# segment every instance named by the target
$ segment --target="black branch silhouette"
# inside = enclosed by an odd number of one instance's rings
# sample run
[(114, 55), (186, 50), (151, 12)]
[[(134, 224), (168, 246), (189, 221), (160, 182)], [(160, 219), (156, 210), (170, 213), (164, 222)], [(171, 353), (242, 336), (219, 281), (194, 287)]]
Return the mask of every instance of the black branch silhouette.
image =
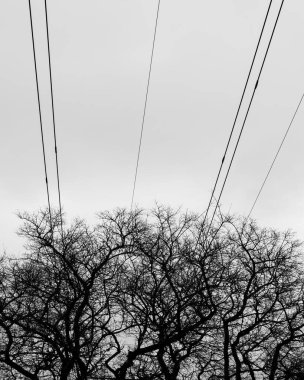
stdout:
[(32, 214), (26, 213), (18, 215), (23, 223), (18, 233), (27, 240), (26, 253), (21, 258), (15, 259), (2, 255), (0, 265), (0, 377), (4, 379), (97, 380), (154, 379), (173, 380), (236, 379), (304, 379), (304, 301), (301, 245), (290, 232), (283, 233), (258, 227), (255, 221), (218, 213), (217, 220), (210, 225), (194, 214), (185, 214), (160, 205), (147, 215), (143, 210), (121, 210), (99, 213), (97, 226), (90, 227), (82, 220), (76, 220), (69, 226), (61, 225), (61, 214), (53, 210), (51, 218), (47, 210)]

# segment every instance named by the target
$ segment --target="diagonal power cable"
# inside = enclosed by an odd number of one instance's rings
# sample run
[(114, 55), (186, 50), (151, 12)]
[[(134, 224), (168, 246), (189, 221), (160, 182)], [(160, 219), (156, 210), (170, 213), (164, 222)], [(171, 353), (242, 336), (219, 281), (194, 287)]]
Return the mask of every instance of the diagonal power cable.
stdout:
[(48, 207), (49, 211), (50, 225), (52, 231), (52, 221), (51, 210), (50, 201), (49, 190), (48, 181), (47, 170), (46, 159), (45, 150), (44, 137), (42, 120), (41, 111), (40, 94), (39, 90), (39, 86), (37, 70), (36, 54), (35, 49), (35, 45), (33, 29), (32, 15), (31, 4), (31, 0), (28, 0), (29, 7), (30, 21), (31, 31), (32, 43), (33, 51), (34, 65), (35, 71), (36, 87), (38, 106), (39, 115), (40, 127), (41, 136), (42, 148), (43, 155), (44, 169), (46, 186), (47, 194)]
[(204, 225), (209, 211), (211, 206), (212, 201), (218, 182), (223, 166), (226, 156), (231, 140), (235, 127), (239, 114), (247, 87), (251, 74), (255, 61), (260, 44), (263, 34), (268, 17), (270, 9), (272, 4), (272, 0), (271, 0), (268, 7), (267, 11), (259, 37), (254, 54), (250, 67), (245, 84), (241, 97), (237, 110), (226, 146), (217, 175), (215, 183), (212, 192), (206, 211), (204, 212), (205, 214), (202, 225), (202, 230)]
[(258, 200), (267, 180), (273, 167), (282, 147), (285, 141), (291, 127), (299, 109), (301, 104), (304, 97), (304, 93), (303, 93), (291, 120), (285, 133), (278, 149), (272, 162), (264, 180), (255, 199), (253, 204), (247, 217), (247, 219), (249, 218)]
[(45, 11), (46, 27), (47, 37), (48, 55), (49, 71), (49, 75), (51, 94), (52, 115), (53, 125), (53, 133), (55, 149), (56, 168), (57, 180), (58, 199), (59, 203), (59, 207), (61, 227), (61, 232), (62, 230), (62, 224), (63, 226), (62, 217), (62, 212), (61, 193), (60, 189), (59, 172), (58, 160), (57, 145), (56, 131), (55, 116), (54, 106), (53, 85), (52, 75), (51, 62), (51, 55), (50, 51), (49, 34), (48, 20), (47, 5), (47, 0), (45, 0)]
[(160, 0), (158, 0), (158, 4), (157, 8), (155, 24), (153, 39), (151, 55), (150, 60), (149, 70), (147, 83), (145, 97), (144, 107), (142, 119), (140, 136), (138, 149), (136, 165), (135, 174), (134, 178), (132, 194), (131, 203), (131, 211), (133, 207), (133, 206), (135, 191), (137, 179), (138, 169), (141, 150), (144, 126), (145, 122), (146, 111), (149, 92), (150, 81), (152, 68), (153, 59), (155, 43), (157, 30), (158, 21), (160, 5)]
[[(226, 184), (235, 155), (245, 126), (250, 109), (257, 89), (258, 85), (264, 66), (269, 50), (278, 21), (281, 13), (282, 7), (284, 3), (285, 0), (282, 0), (276, 19), (266, 50), (258, 76), (247, 110), (245, 116), (235, 147), (229, 165), (218, 199), (213, 213), (207, 234), (208, 235), (209, 230), (212, 223), (219, 204), (222, 194)], [(212, 240), (213, 240), (215, 236), (214, 236)]]

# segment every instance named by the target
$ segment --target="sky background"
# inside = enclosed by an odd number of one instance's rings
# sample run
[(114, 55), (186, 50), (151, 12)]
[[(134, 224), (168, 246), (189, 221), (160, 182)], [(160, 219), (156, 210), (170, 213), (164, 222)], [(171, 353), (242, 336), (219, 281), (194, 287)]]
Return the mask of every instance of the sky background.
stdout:
[[(48, 10), (58, 151), (62, 201), (68, 219), (79, 216), (94, 224), (97, 211), (130, 206), (157, 5), (157, 0), (48, 0)], [(265, 0), (161, 0), (158, 27), (134, 204), (149, 209), (157, 202), (201, 213), (206, 209), (254, 52), (269, 2)], [(23, 242), (16, 235), (18, 224), (17, 211), (34, 211), (47, 205), (28, 6), (27, 0), (1, 0), (0, 5), (0, 102), (1, 106), (0, 119), (0, 248), (10, 254), (21, 254)], [(244, 215), (248, 213), (304, 90), (304, 0), (291, 0), (285, 2), (261, 78), (221, 202), (223, 211)], [(300, 109), (271, 174), (252, 215), (263, 226), (295, 230), (299, 239), (304, 240), (304, 176), (303, 171), (304, 107)], [(47, 44), (43, 0), (32, 0), (33, 18), (49, 181), (52, 207), (58, 205), (47, 54)], [(236, 130), (237, 136), (281, 0), (273, 0), (273, 5), (256, 65)]]

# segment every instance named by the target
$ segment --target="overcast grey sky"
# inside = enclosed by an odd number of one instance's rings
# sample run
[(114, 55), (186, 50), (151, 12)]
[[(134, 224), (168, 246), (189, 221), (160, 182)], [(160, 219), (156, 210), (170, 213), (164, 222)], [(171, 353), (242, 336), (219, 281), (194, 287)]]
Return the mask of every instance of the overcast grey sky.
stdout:
[[(48, 0), (48, 7), (60, 176), (63, 205), (68, 217), (81, 216), (93, 223), (96, 211), (130, 206), (131, 196), (157, 4), (157, 0)], [(137, 206), (151, 208), (156, 201), (201, 212), (206, 208), (248, 71), (269, 2), (264, 0), (161, 0), (159, 19), (135, 199)], [(18, 223), (15, 213), (18, 209), (33, 211), (46, 205), (46, 197), (29, 19), (28, 0), (1, 0), (0, 5), (0, 100), (1, 108), (0, 165), (1, 187), (0, 243), (9, 254), (21, 252), (21, 243), (15, 234)], [(221, 202), (224, 210), (247, 215), (304, 89), (304, 0), (286, 0), (260, 82)], [(300, 239), (304, 239), (304, 184), (303, 173), (304, 109), (300, 109), (269, 179), (252, 215), (261, 225), (295, 230)], [(50, 188), (52, 205), (57, 206), (55, 167), (44, 11), (44, 1), (32, 0), (33, 15)], [(245, 101), (247, 105), (280, 2), (273, 0), (273, 6), (259, 57)], [(244, 112), (242, 112), (236, 130), (238, 134)]]

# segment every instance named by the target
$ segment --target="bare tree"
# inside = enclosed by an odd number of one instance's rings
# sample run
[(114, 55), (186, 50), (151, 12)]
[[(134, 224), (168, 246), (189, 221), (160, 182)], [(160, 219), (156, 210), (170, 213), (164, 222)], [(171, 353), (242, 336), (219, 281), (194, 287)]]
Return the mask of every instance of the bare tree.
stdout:
[(35, 214), (21, 214), (22, 225), (19, 234), (27, 239), (26, 255), (16, 261), (3, 256), (0, 263), (0, 368), (6, 379), (17, 379), (19, 375), (27, 379), (58, 379), (62, 380), (75, 379), (152, 379), (172, 380), (213, 379), (300, 379), (303, 374), (304, 311), (303, 306), (303, 274), (299, 261), (300, 245), (290, 233), (280, 234), (275, 231), (259, 228), (254, 221), (220, 215), (211, 227), (206, 220), (204, 225), (196, 215), (185, 214), (160, 206), (147, 216), (140, 209), (131, 212), (124, 210), (100, 213), (97, 225), (89, 228), (83, 220), (75, 220), (70, 227), (61, 228), (61, 214), (42, 211)]
[[(222, 241), (219, 245), (219, 266), (224, 269), (220, 291), (223, 301), (218, 309), (219, 322), (218, 331), (214, 334), (214, 338), (217, 343), (217, 350), (215, 343), (213, 351), (217, 352), (210, 364), (212, 373), (227, 379), (234, 378), (238, 380), (246, 378), (254, 379), (263, 376), (274, 377), (278, 370), (279, 353), (282, 347), (296, 340), (302, 334), (303, 322), (303, 303), (301, 302), (303, 278), (298, 259), (300, 245), (289, 232), (280, 235), (274, 230), (261, 229), (252, 221), (231, 219), (226, 221), (218, 235)], [(277, 347), (269, 351), (268, 347)], [(281, 331), (276, 333), (278, 326)], [(271, 371), (268, 365), (271, 361)]]
[[(19, 217), (25, 222), (19, 233), (28, 239), (28, 253), (24, 258), (8, 266), (7, 270), (10, 283), (3, 290), (3, 294), (10, 292), (8, 299), (1, 311), (1, 327), (6, 335), (6, 339), (0, 360), (30, 379), (37, 379), (45, 376), (56, 379), (86, 379), (105, 372), (104, 365), (107, 355), (115, 344), (116, 335), (124, 328), (121, 319), (113, 317), (117, 311), (114, 301), (117, 289), (119, 269), (123, 262), (123, 253), (129, 249), (123, 230), (118, 236), (112, 233), (110, 224), (98, 226), (94, 229), (89, 229), (83, 221), (77, 221), (61, 235), (59, 214), (52, 217), (52, 226), (49, 225), (49, 216), (45, 211), (34, 215), (24, 214)], [(127, 229), (126, 224), (122, 228)]]
[(178, 220), (176, 213), (169, 209), (159, 207), (156, 211), (144, 238), (140, 237), (134, 240), (134, 256), (126, 264), (122, 278), (122, 295), (119, 301), (126, 320), (130, 327), (129, 333), (132, 338), (123, 362), (118, 368), (114, 369), (109, 361), (109, 366), (117, 378), (125, 378), (126, 374), (132, 378), (134, 369), (140, 368), (140, 361), (149, 362), (149, 376), (162, 376), (166, 379), (176, 379), (181, 373), (188, 374), (192, 366), (192, 353), (208, 332), (217, 308), (213, 298), (213, 287), (217, 280), (214, 272), (210, 271), (206, 274), (208, 264), (211, 270), (212, 256), (197, 255), (195, 248), (198, 231), (195, 216), (184, 215)]

